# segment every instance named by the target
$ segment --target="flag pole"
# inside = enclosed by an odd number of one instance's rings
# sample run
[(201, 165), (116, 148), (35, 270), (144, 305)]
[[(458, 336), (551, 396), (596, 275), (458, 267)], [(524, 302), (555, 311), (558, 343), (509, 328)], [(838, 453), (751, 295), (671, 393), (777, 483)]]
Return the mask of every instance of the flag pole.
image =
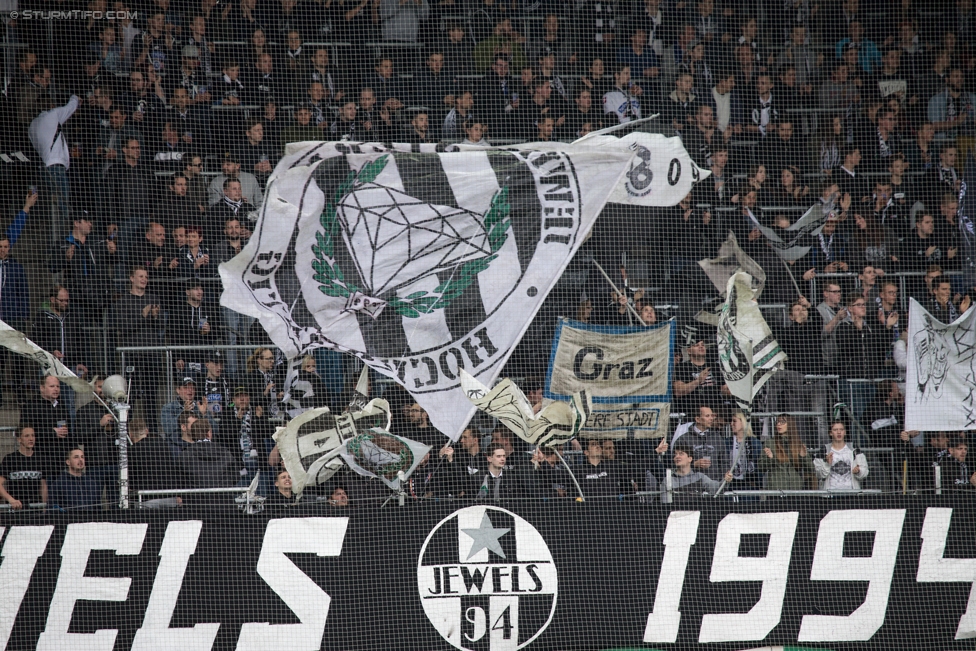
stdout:
[[(600, 272), (618, 295), (623, 296), (624, 294), (620, 291), (602, 267), (595, 259), (592, 262)], [(643, 320), (628, 300), (626, 305), (631, 313), (636, 317), (641, 325), (646, 325)]]
[(786, 270), (799, 297), (803, 297), (803, 292), (801, 292), (789, 266), (783, 258), (780, 259)]
[(580, 496), (580, 500), (583, 501), (586, 499), (576, 478), (574, 474), (565, 460), (556, 447), (551, 448), (564, 465), (569, 473), (572, 480), (577, 489)]

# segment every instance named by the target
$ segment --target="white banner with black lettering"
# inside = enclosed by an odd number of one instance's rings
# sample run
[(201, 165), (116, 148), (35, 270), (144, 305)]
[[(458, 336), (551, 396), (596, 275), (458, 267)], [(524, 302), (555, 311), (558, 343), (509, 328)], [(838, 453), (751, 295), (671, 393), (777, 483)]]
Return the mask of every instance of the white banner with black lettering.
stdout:
[[(635, 131), (618, 138), (614, 135), (595, 135), (578, 140), (571, 145), (575, 151), (583, 151), (588, 149), (605, 152), (616, 151), (629, 151), (635, 155), (608, 200), (612, 203), (664, 207), (677, 205), (692, 189), (695, 183), (710, 176), (711, 172), (698, 166), (684, 147), (680, 137), (668, 137), (660, 134)], [(531, 143), (525, 147), (536, 149), (556, 149), (566, 147), (558, 143)]]
[(943, 324), (912, 298), (910, 307), (906, 379), (905, 424), (906, 430), (929, 431), (955, 431), (976, 429), (976, 313), (976, 307), (971, 307), (951, 324)]
[(675, 332), (674, 320), (654, 326), (600, 326), (560, 318), (553, 341), (544, 394), (549, 399), (568, 400), (579, 391), (588, 391), (594, 407), (581, 434), (585, 437), (615, 437), (658, 438), (667, 432), (670, 410)]
[(463, 368), (489, 387), (592, 226), (635, 154), (625, 146), (603, 151), (593, 147), (443, 152), (433, 146), (332, 143), (291, 145), (271, 176), (253, 235), (240, 255), (219, 267), (224, 289), (220, 305), (257, 318), (275, 344), (292, 359), (322, 345), (352, 355), (409, 390), (437, 429), (456, 440), (476, 409), (460, 390), (459, 370)]

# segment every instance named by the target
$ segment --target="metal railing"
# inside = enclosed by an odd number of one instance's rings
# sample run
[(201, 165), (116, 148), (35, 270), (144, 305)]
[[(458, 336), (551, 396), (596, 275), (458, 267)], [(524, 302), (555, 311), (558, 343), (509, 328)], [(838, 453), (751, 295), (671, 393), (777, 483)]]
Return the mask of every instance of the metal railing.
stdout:
[(193, 495), (209, 495), (234, 494), (247, 492), (250, 488), (246, 487), (227, 487), (192, 489), (170, 489), (140, 490), (137, 492), (139, 505), (143, 503), (143, 497), (181, 497)]

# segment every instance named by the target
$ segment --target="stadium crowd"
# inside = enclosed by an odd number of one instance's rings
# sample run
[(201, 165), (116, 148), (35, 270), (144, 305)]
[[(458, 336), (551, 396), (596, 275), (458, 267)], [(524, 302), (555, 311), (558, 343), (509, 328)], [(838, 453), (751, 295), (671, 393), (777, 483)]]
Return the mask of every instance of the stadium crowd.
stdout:
[[(568, 458), (585, 496), (655, 491), (670, 468), (677, 486), (794, 489), (861, 489), (880, 468), (860, 447), (889, 447), (908, 462), (907, 487), (931, 490), (934, 463), (942, 468), (943, 486), (975, 489), (964, 433), (903, 431), (908, 297), (948, 323), (976, 299), (976, 234), (958, 205), (967, 159), (976, 144), (974, 2), (802, 0), (755, 5), (729, 0), (536, 1), (502, 0), (236, 0), (90, 2), (89, 11), (116, 11), (117, 20), (7, 21), (7, 40), (18, 44), (0, 115), (4, 151), (25, 153), (41, 170), (0, 238), (0, 317), (89, 381), (119, 371), (131, 379), (137, 407), (130, 429), (130, 483), (134, 489), (244, 485), (262, 470), (262, 492), (278, 503), (293, 501), (291, 482), (270, 437), (275, 427), (309, 407), (348, 405), (354, 369), (324, 350), (306, 359), (293, 385), (285, 387), (287, 363), (253, 319), (220, 306), (217, 268), (247, 244), (268, 179), (288, 143), (315, 140), (488, 144), (575, 139), (593, 131), (657, 114), (646, 129), (679, 135), (693, 160), (712, 173), (673, 209), (610, 206), (531, 327), (508, 368), (540, 409), (541, 383), (556, 315), (604, 324), (652, 323), (677, 315), (683, 335), (673, 383), (675, 426), (667, 441), (582, 441)], [(97, 401), (80, 406), (54, 377), (39, 378), (20, 359), (0, 353), (4, 399), (20, 408), (16, 450), (0, 462), (0, 496), (14, 508), (41, 502), (65, 508), (113, 502), (118, 472), (114, 419)], [(729, 231), (767, 274), (762, 304), (786, 306), (766, 316), (789, 358), (782, 381), (770, 384), (765, 401), (777, 411), (825, 411), (820, 423), (781, 415), (755, 437), (720, 379), (712, 331), (692, 318), (718, 296), (695, 263), (714, 256)], [(503, 427), (475, 422), (450, 446), (409, 394), (389, 387), (395, 433), (435, 446), (406, 489), (410, 497), (576, 496), (566, 465), (551, 450), (528, 450)], [(823, 232), (796, 241), (810, 250), (789, 260), (772, 248), (760, 225), (782, 235), (812, 206), (827, 215)], [(378, 496), (376, 485), (348, 474), (318, 492), (337, 507)], [(115, 347), (143, 348), (165, 345), (197, 347), (167, 356), (153, 352), (115, 353)], [(40, 232), (41, 251), (17, 247), (25, 228)], [(829, 381), (811, 375), (861, 381), (832, 394)], [(619, 291), (590, 269), (594, 259), (609, 271)], [(30, 275), (18, 258), (44, 262)], [(241, 344), (250, 352), (212, 346)]]

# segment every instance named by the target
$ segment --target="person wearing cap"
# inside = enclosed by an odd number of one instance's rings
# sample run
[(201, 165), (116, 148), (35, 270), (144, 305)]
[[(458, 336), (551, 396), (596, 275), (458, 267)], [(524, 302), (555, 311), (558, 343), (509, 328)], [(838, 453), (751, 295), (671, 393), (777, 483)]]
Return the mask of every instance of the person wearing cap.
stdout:
[(160, 416), (160, 421), (164, 435), (175, 457), (187, 446), (188, 430), (193, 420), (206, 418), (212, 428), (216, 427), (212, 416), (209, 411), (205, 397), (199, 400), (196, 399), (196, 381), (190, 374), (179, 377), (175, 390), (177, 398), (163, 406)]
[(241, 196), (245, 202), (253, 206), (260, 206), (263, 202), (263, 193), (260, 185), (254, 175), (241, 169), (240, 160), (236, 152), (228, 150), (223, 152), (221, 163), (222, 173), (214, 176), (208, 188), (208, 202), (210, 207), (224, 200), (224, 183), (228, 178), (240, 181), (241, 191)]
[(74, 301), (74, 305), (81, 320), (94, 323), (98, 321), (108, 298), (108, 278), (109, 266), (114, 263), (116, 252), (116, 243), (112, 240), (93, 241), (90, 236), (92, 229), (92, 218), (87, 211), (78, 211), (73, 218), (71, 232), (61, 244), (59, 253), (51, 257), (50, 272), (63, 274), (63, 283)]
[(207, 105), (213, 100), (210, 92), (208, 82), (205, 76), (197, 74), (200, 66), (200, 52), (198, 47), (194, 45), (184, 45), (181, 50), (181, 65), (178, 70), (167, 73), (167, 81), (170, 92), (177, 87), (184, 87), (188, 92), (191, 104)]
[[(217, 317), (204, 301), (204, 290), (201, 281), (194, 279), (187, 282), (185, 288), (186, 301), (172, 311), (167, 327), (167, 334), (172, 346), (206, 346), (218, 344), (220, 330)], [(177, 372), (198, 374), (202, 371), (206, 354), (199, 350), (185, 350), (174, 353)]]
[[(227, 404), (227, 410), (220, 420), (219, 429), (215, 431), (214, 441), (229, 451), (241, 461), (242, 466), (247, 473), (246, 480), (249, 484), (258, 470), (270, 478), (268, 462), (268, 452), (274, 445), (272, 438), (274, 428), (268, 420), (262, 406), (253, 406), (247, 389), (243, 386), (239, 386), (234, 389), (233, 402)], [(210, 402), (211, 412), (214, 404)]]

